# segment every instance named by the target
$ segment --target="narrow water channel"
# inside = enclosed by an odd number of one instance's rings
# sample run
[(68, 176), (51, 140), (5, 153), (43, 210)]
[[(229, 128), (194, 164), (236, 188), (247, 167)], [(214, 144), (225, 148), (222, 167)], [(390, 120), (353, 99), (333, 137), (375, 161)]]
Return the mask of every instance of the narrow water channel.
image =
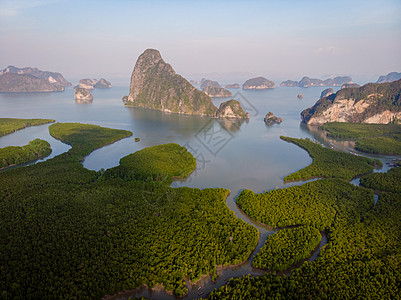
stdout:
[[(255, 255), (260, 251), (269, 235), (274, 234), (278, 230), (272, 229), (265, 225), (254, 221), (238, 208), (235, 201), (240, 192), (239, 190), (236, 194), (232, 193), (227, 197), (226, 202), (227, 206), (235, 213), (236, 217), (257, 228), (259, 232), (259, 238), (257, 246), (251, 254), (248, 260), (239, 265), (223, 267), (217, 268), (218, 278), (214, 281), (211, 280), (211, 276), (204, 276), (194, 284), (188, 281), (187, 282), (188, 293), (185, 297), (181, 298), (176, 297), (165, 291), (163, 287), (158, 287), (151, 289), (145, 287), (131, 291), (122, 292), (111, 297), (107, 297), (107, 299), (126, 299), (129, 297), (138, 297), (142, 296), (147, 298), (158, 299), (195, 299), (205, 297), (215, 289), (227, 284), (230, 279), (246, 275), (261, 276), (267, 272), (263, 270), (254, 268), (251, 265)], [(322, 233), (322, 239), (320, 244), (307, 260), (312, 261), (316, 260), (322, 247), (327, 243), (327, 237)], [(294, 184), (304, 184), (304, 182), (299, 182)], [(290, 271), (284, 273), (290, 274)], [(301, 262), (298, 267), (302, 264)]]

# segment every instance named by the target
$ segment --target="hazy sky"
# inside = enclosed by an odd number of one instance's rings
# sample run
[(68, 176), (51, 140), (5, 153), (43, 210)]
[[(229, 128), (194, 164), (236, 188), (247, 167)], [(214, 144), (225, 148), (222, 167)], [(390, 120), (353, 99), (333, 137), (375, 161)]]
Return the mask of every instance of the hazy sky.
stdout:
[(277, 1), (196, 1), (186, 0), (152, 1), (131, 1), (15, 0), (0, 0), (0, 70), (9, 65), (37, 67), (41, 69), (62, 72), (68, 80), (83, 77), (129, 78), (137, 58), (146, 48), (157, 48), (167, 62), (171, 63), (176, 71), (189, 77), (195, 74), (212, 73), (247, 72), (273, 79), (299, 79), (303, 75), (318, 77), (343, 74), (371, 78), (393, 71), (401, 72), (401, 0), (329, 1)]

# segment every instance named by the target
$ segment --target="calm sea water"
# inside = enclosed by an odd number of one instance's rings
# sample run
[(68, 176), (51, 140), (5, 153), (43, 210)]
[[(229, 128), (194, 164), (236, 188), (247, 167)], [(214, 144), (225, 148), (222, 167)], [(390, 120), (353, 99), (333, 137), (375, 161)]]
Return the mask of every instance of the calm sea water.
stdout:
[[(341, 151), (351, 151), (351, 144), (327, 140), (321, 132), (309, 129), (301, 124), (300, 113), (303, 109), (310, 107), (317, 101), (324, 87), (299, 88), (295, 87), (278, 87), (274, 89), (257, 91), (231, 90), (235, 96), (250, 113), (250, 120), (224, 120), (207, 117), (185, 116), (143, 109), (124, 107), (121, 97), (128, 94), (128, 86), (92, 91), (94, 99), (92, 103), (77, 103), (74, 99), (72, 87), (61, 93), (0, 94), (0, 117), (29, 118), (50, 118), (62, 122), (77, 122), (94, 124), (112, 128), (129, 130), (133, 132), (133, 136), (97, 150), (84, 159), (84, 167), (94, 170), (106, 169), (118, 165), (120, 158), (143, 148), (159, 144), (174, 142), (186, 146), (197, 159), (197, 170), (185, 181), (175, 182), (171, 185), (175, 187), (185, 186), (201, 188), (212, 187), (223, 187), (231, 190), (231, 194), (226, 203), (238, 217), (258, 228), (261, 236), (257, 249), (251, 257), (260, 249), (268, 235), (274, 233), (247, 218), (236, 206), (235, 198), (242, 189), (247, 188), (259, 192), (300, 183), (283, 184), (283, 177), (309, 164), (311, 160), (307, 152), (292, 144), (280, 140), (280, 135), (300, 138), (308, 137)], [(48, 124), (25, 129), (4, 137), (0, 137), (0, 147), (12, 145), (23, 145), (35, 138), (41, 138), (50, 142), (53, 152), (49, 158), (67, 151), (70, 147), (52, 138), (48, 132)], [(248, 261), (242, 265), (220, 271), (216, 282), (212, 282), (209, 278), (205, 278), (190, 289), (188, 298), (196, 298), (202, 293), (206, 294), (215, 288), (225, 284), (229, 278), (249, 274), (259, 275), (261, 271), (253, 269)], [(263, 121), (265, 114), (270, 111), (282, 118), (284, 122), (267, 127)], [(151, 292), (143, 290), (140, 295), (162, 298), (172, 298), (163, 291)], [(228, 99), (213, 99), (216, 106)], [(296, 98), (299, 92), (303, 92), (303, 99)], [(393, 157), (381, 157), (385, 163)], [(141, 142), (135, 142), (134, 137), (139, 137)], [(381, 171), (388, 170), (386, 166)]]

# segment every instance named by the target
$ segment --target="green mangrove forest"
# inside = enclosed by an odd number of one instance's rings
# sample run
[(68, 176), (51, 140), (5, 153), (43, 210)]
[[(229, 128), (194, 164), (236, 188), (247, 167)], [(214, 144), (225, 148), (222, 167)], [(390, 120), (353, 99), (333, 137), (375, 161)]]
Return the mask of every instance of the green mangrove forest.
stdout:
[(314, 161), (306, 167), (296, 172), (284, 177), (284, 181), (304, 180), (315, 177), (330, 178), (340, 178), (350, 180), (357, 176), (372, 172), (375, 167), (382, 167), (382, 162), (378, 159), (371, 159), (333, 150), (322, 146), (314, 142), (307, 138), (305, 139), (299, 139), (281, 136), (280, 138), (285, 141), (292, 143), (306, 150)]
[[(184, 147), (173, 143), (146, 148), (122, 158), (118, 167), (96, 172), (84, 168), (80, 161), (94, 150), (132, 135), (131, 131), (111, 129), (93, 125), (74, 123), (56, 123), (49, 126), (49, 132), (55, 138), (72, 146), (69, 151), (48, 160), (32, 165), (13, 168), (0, 172), (0, 299), (98, 299), (117, 292), (145, 286), (151, 288), (160, 285), (178, 297), (187, 294), (186, 279), (195, 282), (208, 273), (213, 280), (217, 279), (219, 267), (239, 264), (247, 260), (256, 247), (259, 237), (258, 229), (235, 216), (225, 203), (230, 190), (219, 188), (200, 189), (192, 188), (171, 188), (170, 183), (176, 178), (187, 177), (196, 167), (196, 160)], [(372, 173), (374, 166), (380, 165), (379, 161), (338, 152), (321, 146), (309, 140), (281, 137), (307, 150), (313, 159), (311, 165), (284, 178), (289, 181), (314, 177), (329, 177), (300, 185), (257, 194), (250, 190), (243, 190), (236, 199), (237, 205), (251, 218), (278, 230), (267, 238), (264, 245), (253, 259), (252, 266), (270, 271), (261, 276), (244, 276), (231, 279), (228, 284), (209, 293), (209, 299), (400, 299), (401, 291), (401, 168), (395, 167), (384, 173)], [(322, 231), (327, 237), (328, 243), (322, 247), (318, 257), (314, 262), (304, 261), (320, 243)], [(361, 175), (361, 187), (345, 181)], [(6, 147), (0, 150), (10, 155), (19, 152), (13, 148)], [(282, 270), (292, 270), (288, 276), (280, 275)], [(380, 191), (376, 204), (373, 191)]]
[(256, 255), (252, 263), (252, 266), (258, 268), (279, 271), (286, 270), (307, 258), (319, 244), (321, 239), (321, 234), (317, 228), (309, 226), (301, 226), (299, 227), (283, 229), (272, 235), (268, 236), (264, 246), (261, 249)]
[[(100, 298), (108, 294), (145, 285), (149, 287), (160, 285), (180, 296), (187, 294), (184, 277), (196, 282), (204, 273), (216, 277), (216, 267), (240, 263), (248, 258), (258, 241), (257, 229), (236, 218), (224, 203), (229, 191), (224, 189), (209, 189), (171, 188), (163, 181), (147, 181), (117, 177), (105, 178), (102, 173), (85, 169), (79, 161), (95, 149), (131, 135), (129, 131), (110, 129), (93, 125), (56, 123), (48, 127), (51, 135), (72, 146), (68, 152), (34, 165), (12, 169), (0, 174), (0, 292), (2, 299), (13, 299)], [(186, 173), (176, 174), (176, 165), (173, 160), (177, 153), (187, 153), (184, 148), (176, 144), (169, 144), (157, 148), (143, 149), (140, 155), (143, 159), (148, 155), (153, 158), (160, 149), (162, 157), (172, 158), (171, 165), (154, 162), (154, 172), (145, 174), (153, 178), (165, 173), (182, 176), (195, 167), (194, 159), (186, 157)], [(135, 169), (134, 159), (128, 158), (126, 168)], [(138, 174), (147, 170), (139, 166)]]
[(55, 122), (55, 120), (49, 119), (26, 119), (6, 118), (0, 118), (0, 137), (14, 132), (16, 131), (27, 127), (41, 125)]
[(328, 137), (344, 140), (351, 140), (355, 141), (355, 149), (366, 153), (390, 155), (393, 154), (401, 154), (401, 125), (396, 121), (395, 123), (385, 124), (368, 124), (342, 123), (338, 122), (332, 123), (328, 123), (319, 127), (322, 130), (326, 131)]
[(31, 141), (26, 145), (21, 147), (19, 146), (11, 146), (0, 148), (0, 169), (9, 167), (15, 165), (23, 164), (31, 161), (35, 161), (39, 159), (47, 156), (51, 154), (52, 150), (49, 143), (47, 141), (36, 139)]

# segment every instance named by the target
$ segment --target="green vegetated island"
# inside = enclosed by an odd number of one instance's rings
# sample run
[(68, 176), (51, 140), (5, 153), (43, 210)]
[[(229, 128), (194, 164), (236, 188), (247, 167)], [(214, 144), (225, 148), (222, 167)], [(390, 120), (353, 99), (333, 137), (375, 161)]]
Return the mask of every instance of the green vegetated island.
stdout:
[(0, 118), (0, 137), (9, 134), (27, 127), (46, 124), (55, 122), (55, 120), (49, 119), (26, 119), (4, 118)]
[(196, 168), (196, 160), (191, 153), (188, 152), (186, 148), (174, 143), (170, 143), (168, 144), (158, 145), (141, 150), (122, 158), (119, 166), (109, 169), (103, 174), (103, 178), (111, 178), (116, 177), (133, 180), (154, 181), (160, 181), (169, 184), (175, 179), (188, 177)]
[(52, 151), (49, 142), (39, 139), (34, 139), (36, 140), (31, 141), (26, 145), (21, 147), (19, 146), (11, 146), (0, 148), (0, 169), (6, 168), (12, 166), (26, 163), (31, 161), (35, 161), (46, 156), (50, 155)]
[(305, 139), (299, 139), (281, 136), (280, 138), (285, 141), (293, 143), (306, 150), (313, 159), (312, 163), (306, 167), (296, 172), (284, 177), (284, 181), (304, 180), (315, 177), (334, 178), (340, 178), (350, 180), (358, 176), (372, 172), (375, 167), (382, 167), (382, 162), (378, 159), (371, 159), (333, 150), (322, 146), (319, 144), (307, 138)]
[(274, 271), (280, 271), (285, 270), (307, 258), (319, 244), (321, 240), (321, 234), (317, 228), (309, 226), (300, 226), (300, 227), (284, 229), (268, 237), (264, 245), (256, 255), (252, 263), (252, 266), (257, 268), (273, 270)]
[(380, 191), (384, 191), (396, 193), (401, 193), (401, 167), (396, 167), (391, 169), (386, 173), (376, 173), (367, 175), (361, 178), (360, 183), (361, 185), (374, 190)]
[[(12, 169), (0, 174), (0, 288), (1, 298), (100, 298), (108, 294), (143, 286), (152, 287), (159, 285), (179, 296), (187, 293), (184, 277), (196, 282), (204, 273), (216, 278), (216, 268), (245, 261), (256, 246), (258, 239), (257, 229), (238, 219), (225, 203), (229, 191), (221, 188), (211, 189), (170, 188), (167, 182), (176, 176), (186, 176), (195, 167), (194, 160), (186, 149), (176, 144), (168, 144), (145, 149), (121, 159), (121, 167), (113, 171), (97, 172), (85, 169), (80, 162), (85, 155), (102, 146), (132, 135), (129, 131), (110, 129), (92, 125), (55, 123), (48, 128), (52, 136), (72, 146), (69, 151), (46, 161), (34, 165)], [(151, 168), (137, 162), (157, 159), (166, 159), (168, 163), (154, 160)]]
[(328, 137), (340, 140), (351, 140), (355, 141), (355, 149), (366, 153), (390, 155), (395, 154), (401, 154), (401, 124), (397, 124), (399, 120), (395, 120), (395, 122), (388, 124), (371, 124), (339, 123), (341, 122), (328, 123), (319, 127), (319, 129), (326, 131)]

